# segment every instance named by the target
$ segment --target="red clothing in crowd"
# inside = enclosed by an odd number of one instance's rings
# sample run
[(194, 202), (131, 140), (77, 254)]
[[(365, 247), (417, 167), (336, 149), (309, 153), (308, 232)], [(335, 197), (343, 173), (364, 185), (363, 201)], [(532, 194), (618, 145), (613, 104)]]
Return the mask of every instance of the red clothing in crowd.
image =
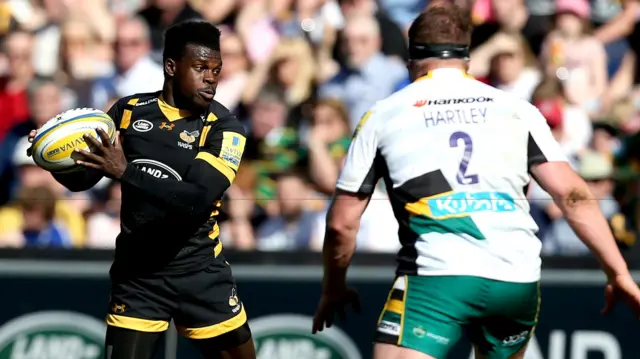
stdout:
[(28, 119), (29, 115), (28, 99), (26, 90), (15, 92), (9, 92), (6, 87), (7, 83), (6, 79), (0, 79), (0, 139), (1, 141), (9, 130), (16, 125)]

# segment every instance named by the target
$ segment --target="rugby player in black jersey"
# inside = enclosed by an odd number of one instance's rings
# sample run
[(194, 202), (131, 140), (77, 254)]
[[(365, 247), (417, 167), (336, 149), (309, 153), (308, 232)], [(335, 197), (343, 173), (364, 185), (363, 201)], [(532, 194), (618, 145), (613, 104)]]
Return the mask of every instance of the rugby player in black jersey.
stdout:
[(104, 176), (119, 181), (122, 187), (121, 232), (116, 241), (115, 259), (110, 274), (112, 284), (107, 318), (106, 359), (151, 359), (163, 332), (173, 318), (180, 333), (192, 340), (205, 358), (255, 359), (255, 352), (245, 310), (239, 298), (228, 262), (224, 260), (216, 217), (220, 199), (235, 177), (244, 149), (245, 137), (242, 125), (226, 108), (213, 99), (222, 65), (219, 47), (220, 32), (213, 24), (200, 21), (187, 21), (175, 25), (167, 30), (165, 37), (164, 62), (165, 81), (162, 91), (125, 97), (116, 102), (108, 112), (120, 130), (112, 145), (106, 134), (98, 130), (102, 143), (87, 135), (86, 141), (98, 149), (92, 153), (78, 150), (78, 164), (85, 166), (87, 171), (65, 174), (54, 174), (54, 178), (74, 192), (90, 189)]

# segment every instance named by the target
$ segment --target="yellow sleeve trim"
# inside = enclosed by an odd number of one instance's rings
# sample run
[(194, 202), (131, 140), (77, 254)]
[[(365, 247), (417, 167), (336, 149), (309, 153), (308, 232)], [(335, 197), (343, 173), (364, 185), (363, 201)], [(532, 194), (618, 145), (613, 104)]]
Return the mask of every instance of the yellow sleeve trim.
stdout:
[(229, 167), (226, 161), (206, 152), (199, 152), (196, 157), (196, 159), (204, 160), (206, 162), (216, 169), (221, 173), (228, 179), (230, 184), (232, 183), (235, 178), (236, 174), (233, 169)]

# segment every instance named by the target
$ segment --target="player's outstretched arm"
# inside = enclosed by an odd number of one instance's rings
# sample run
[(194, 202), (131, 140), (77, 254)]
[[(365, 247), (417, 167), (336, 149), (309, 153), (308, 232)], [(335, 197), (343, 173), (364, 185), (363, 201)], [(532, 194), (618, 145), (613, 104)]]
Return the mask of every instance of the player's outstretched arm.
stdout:
[(583, 179), (573, 170), (567, 162), (545, 162), (532, 167), (531, 172), (542, 188), (551, 195), (572, 228), (583, 242), (588, 246), (601, 263), (606, 274), (611, 279), (619, 275), (629, 275), (628, 269), (610, 229), (609, 225), (601, 211), (598, 203), (599, 199), (594, 198)]

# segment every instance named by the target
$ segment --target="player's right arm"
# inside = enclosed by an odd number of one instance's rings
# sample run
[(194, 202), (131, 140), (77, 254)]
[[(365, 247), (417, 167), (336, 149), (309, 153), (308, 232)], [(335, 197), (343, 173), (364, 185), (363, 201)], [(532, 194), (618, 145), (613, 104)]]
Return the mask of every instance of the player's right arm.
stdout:
[(601, 263), (606, 274), (611, 279), (621, 275), (628, 276), (629, 271), (607, 222), (599, 207), (599, 200), (593, 196), (584, 180), (571, 168), (559, 145), (553, 137), (544, 117), (537, 110), (531, 109), (531, 115), (524, 118), (529, 127), (528, 157), (530, 172), (542, 188), (550, 194), (569, 224), (579, 237), (590, 249)]

